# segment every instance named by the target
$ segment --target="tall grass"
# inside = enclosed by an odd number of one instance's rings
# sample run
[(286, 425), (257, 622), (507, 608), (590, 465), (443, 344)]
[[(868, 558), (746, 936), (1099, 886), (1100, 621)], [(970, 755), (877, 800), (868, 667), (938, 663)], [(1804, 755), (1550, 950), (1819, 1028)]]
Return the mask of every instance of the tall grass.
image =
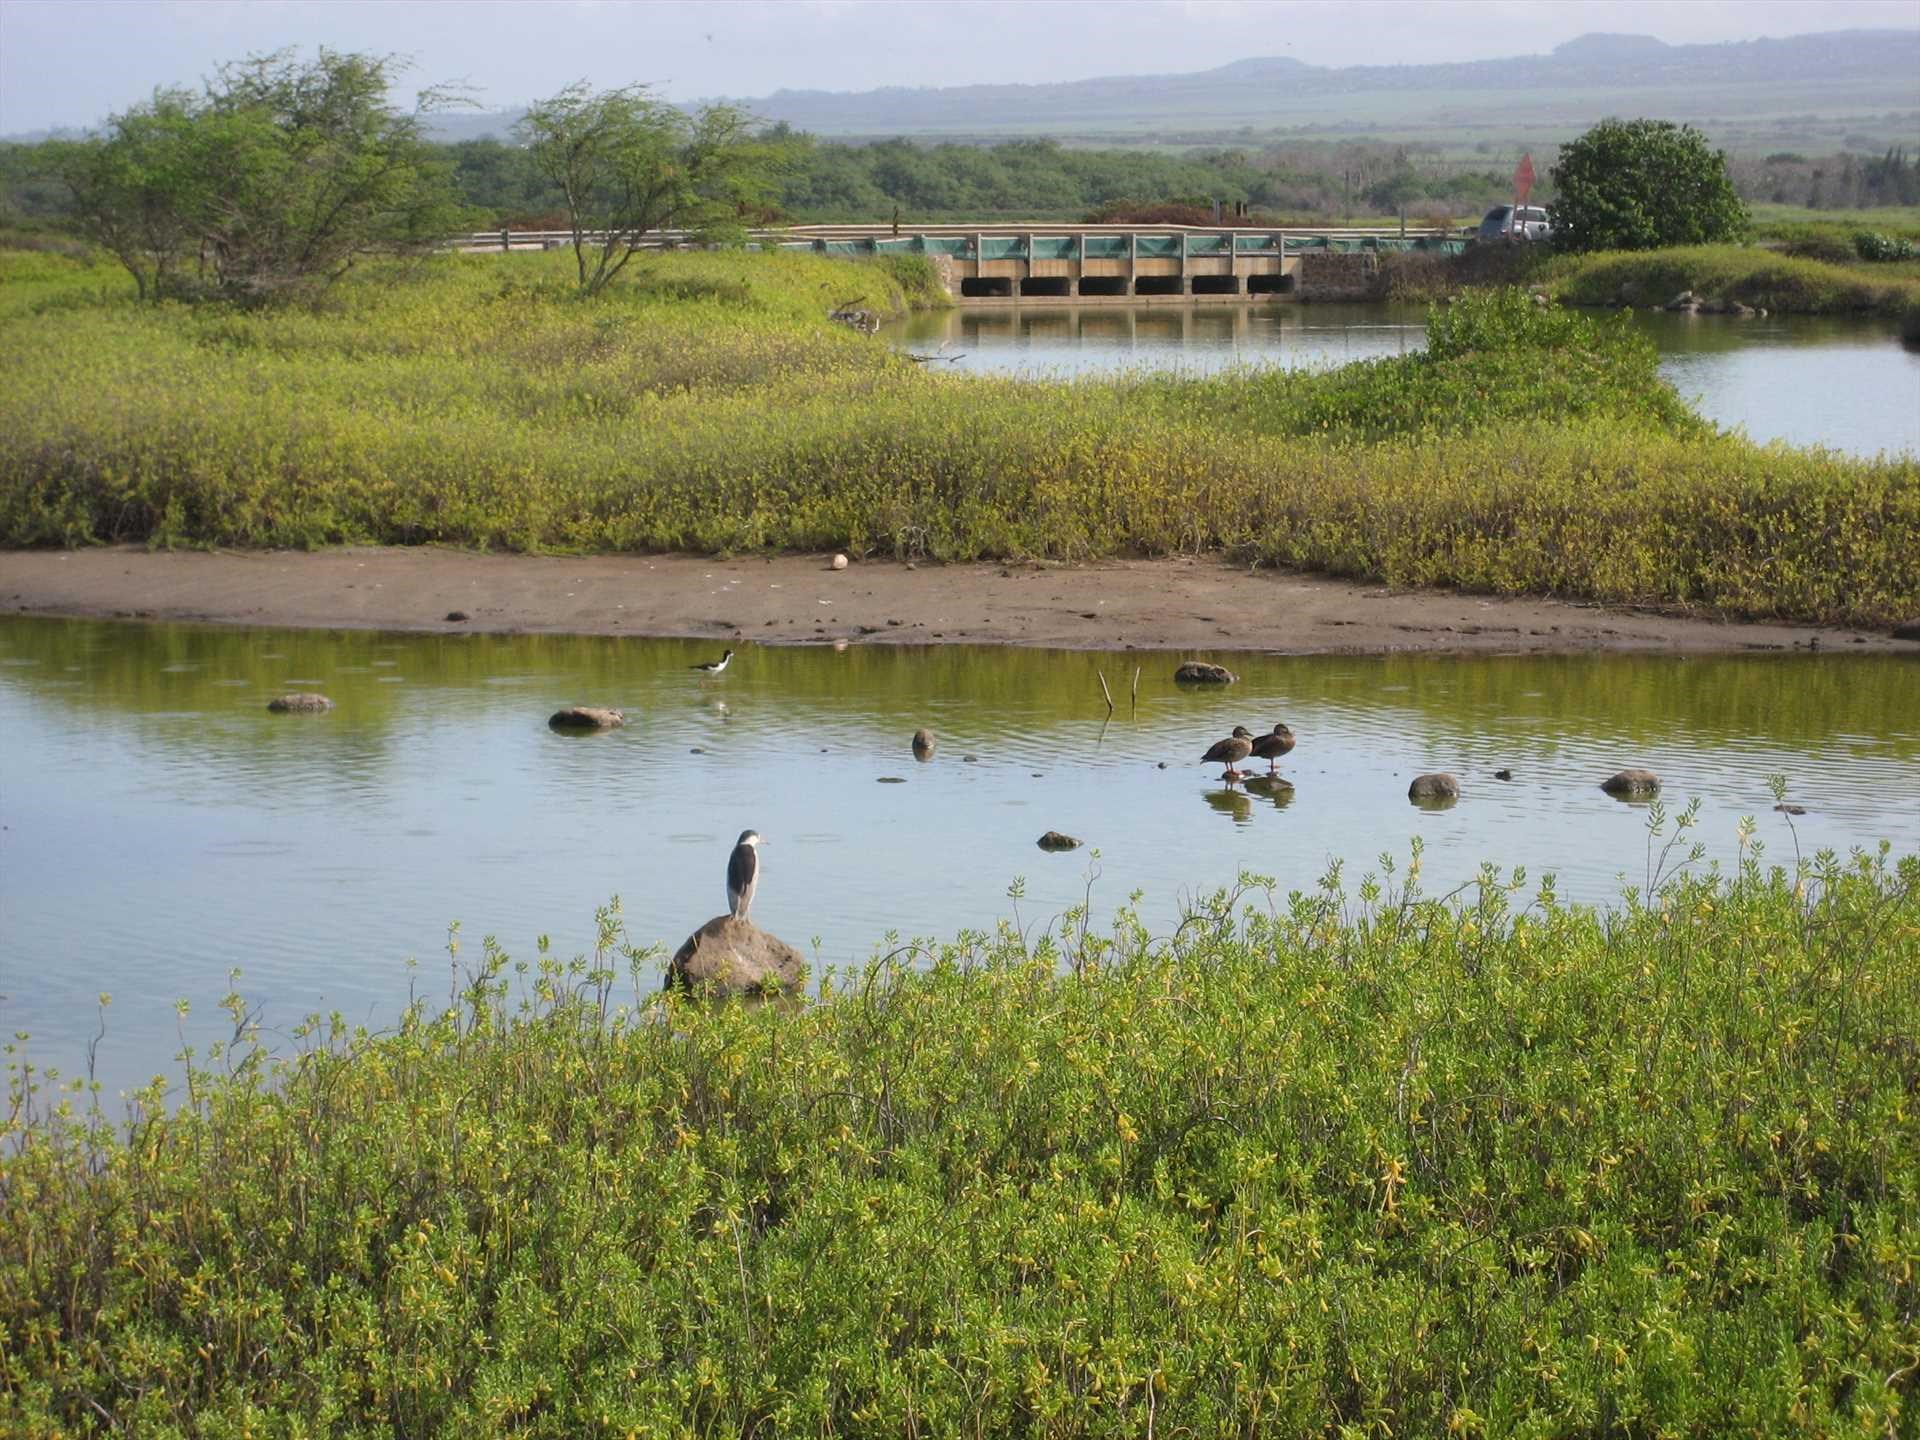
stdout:
[(122, 1126), (16, 1056), (0, 1163), (0, 1429), (15, 1435), (1604, 1435), (1909, 1435), (1920, 1367), (1919, 863), (1864, 856), (1769, 870), (1748, 846), (1734, 874), (1676, 879), (1651, 839), (1647, 877), (1612, 911), (1570, 907), (1494, 872), (1445, 901), (1421, 897), (1413, 863), (1288, 896), (1255, 879), (1193, 911), (1171, 937), (1150, 938), (1128, 914), (1104, 932), (1077, 911), (1040, 937), (1004, 927), (877, 960), (796, 1012), (668, 1000), (658, 1023), (642, 1012), (659, 972), (606, 915), (595, 957), (520, 964), (491, 948), (379, 1033), (313, 1016), (277, 1061), (236, 996), (233, 1043), (189, 1060), (183, 1087), (142, 1093)]
[(164, 545), (315, 546), (342, 542), (441, 543), (533, 550), (725, 550), (840, 547), (907, 556), (1088, 558), (1205, 551), (1365, 578), (1701, 608), (1727, 614), (1876, 624), (1920, 611), (1920, 466), (1910, 459), (1866, 461), (1715, 436), (1657, 375), (1652, 348), (1625, 328), (1539, 307), (1510, 291), (1476, 296), (1436, 316), (1428, 352), (1317, 374), (1252, 371), (1210, 379), (1134, 378), (1063, 383), (940, 376), (822, 318), (847, 299), (884, 312), (906, 298), (886, 270), (804, 256), (668, 255), (594, 306), (568, 296), (549, 257), (449, 259), (410, 274), (377, 271), (343, 288), (326, 311), (255, 312), (134, 306), (84, 290), (31, 300), (4, 322), (10, 362), (0, 373), (0, 539), (12, 545), (132, 540)]

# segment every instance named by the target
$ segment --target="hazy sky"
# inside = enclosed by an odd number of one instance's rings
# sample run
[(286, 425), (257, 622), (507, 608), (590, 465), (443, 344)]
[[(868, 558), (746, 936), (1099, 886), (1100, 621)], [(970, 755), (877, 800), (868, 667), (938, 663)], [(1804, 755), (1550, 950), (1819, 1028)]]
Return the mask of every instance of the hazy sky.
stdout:
[(194, 83), (220, 61), (290, 45), (408, 54), (417, 62), (413, 80), (470, 82), (487, 108), (510, 108), (583, 77), (603, 86), (651, 82), (670, 98), (752, 97), (783, 88), (842, 90), (984, 82), (1025, 82), (1204, 69), (1248, 56), (1287, 55), (1321, 65), (1418, 63), (1536, 53), (1588, 31), (1648, 33), (1672, 43), (1711, 42), (1843, 28), (1920, 28), (1919, 0), (1438, 0), (0, 0), (0, 133), (89, 124), (167, 84)]

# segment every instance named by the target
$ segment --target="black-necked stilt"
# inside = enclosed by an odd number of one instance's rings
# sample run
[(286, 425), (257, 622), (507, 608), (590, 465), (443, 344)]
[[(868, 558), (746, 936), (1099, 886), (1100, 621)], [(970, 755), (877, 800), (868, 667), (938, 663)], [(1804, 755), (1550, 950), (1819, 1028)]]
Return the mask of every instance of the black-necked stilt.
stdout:
[(1255, 757), (1268, 759), (1270, 763), (1269, 775), (1277, 773), (1277, 761), (1295, 749), (1296, 739), (1293, 733), (1284, 723), (1276, 723), (1271, 733), (1257, 737), (1252, 744), (1251, 754)]
[(758, 832), (750, 829), (742, 832), (730, 856), (727, 869), (727, 893), (729, 915), (735, 918), (746, 920), (756, 890), (759, 876), (759, 862), (757, 850), (762, 840)]
[(1226, 767), (1221, 779), (1229, 783), (1242, 777), (1234, 767), (1240, 761), (1245, 759), (1253, 751), (1253, 736), (1244, 726), (1235, 726), (1230, 737), (1215, 743), (1201, 758), (1201, 763), (1221, 763)]
[(735, 652), (729, 648), (718, 661), (706, 662), (695, 665), (689, 668), (705, 673), (716, 675), (725, 671)]

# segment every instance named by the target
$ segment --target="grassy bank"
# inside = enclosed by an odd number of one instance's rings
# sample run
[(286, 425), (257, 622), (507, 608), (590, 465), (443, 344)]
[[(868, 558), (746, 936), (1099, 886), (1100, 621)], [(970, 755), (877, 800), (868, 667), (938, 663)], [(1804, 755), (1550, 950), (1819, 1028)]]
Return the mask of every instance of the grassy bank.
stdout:
[(950, 559), (1207, 551), (1369, 579), (1703, 608), (1728, 614), (1878, 624), (1920, 612), (1920, 465), (1755, 446), (1709, 433), (1656, 374), (1653, 350), (1629, 331), (1494, 294), (1439, 315), (1429, 351), (1331, 372), (1057, 382), (957, 380), (825, 321), (832, 303), (894, 310), (908, 301), (893, 271), (805, 256), (669, 255), (596, 305), (571, 298), (559, 256), (448, 258), (407, 273), (375, 271), (341, 285), (320, 312), (138, 306), (106, 289), (104, 274), (57, 255), (1, 256), (0, 312), (11, 359), (0, 376), (0, 541), (17, 545), (119, 540), (247, 546), (433, 542), (521, 549), (723, 550), (836, 547)]
[(1608, 252), (1558, 259), (1547, 271), (1551, 288), (1562, 300), (1579, 305), (1663, 305), (1682, 290), (1779, 312), (1824, 314), (1841, 313), (1876, 314), (1899, 318), (1920, 302), (1920, 264), (1905, 262), (1870, 264), (1863, 261), (1839, 263), (1748, 246), (1713, 245), (1644, 252)]
[(419, 1005), (378, 1035), (314, 1020), (288, 1063), (265, 1058), (237, 1000), (235, 1045), (197, 1060), (185, 1089), (141, 1096), (124, 1128), (58, 1108), (55, 1088), (16, 1064), (0, 1162), (0, 1428), (17, 1435), (1228, 1435), (1910, 1435), (1920, 1372), (1919, 865), (1866, 859), (1657, 885), (1601, 914), (1491, 878), (1450, 904), (1410, 897), (1390, 870), (1344, 899), (1336, 884), (1231, 910), (1217, 897), (1166, 940), (1072, 916), (1030, 947), (1006, 929), (874, 965), (799, 1012), (675, 1003), (664, 1025), (637, 1016), (659, 973), (606, 923), (598, 959), (526, 970), (488, 950), (443, 1005)]

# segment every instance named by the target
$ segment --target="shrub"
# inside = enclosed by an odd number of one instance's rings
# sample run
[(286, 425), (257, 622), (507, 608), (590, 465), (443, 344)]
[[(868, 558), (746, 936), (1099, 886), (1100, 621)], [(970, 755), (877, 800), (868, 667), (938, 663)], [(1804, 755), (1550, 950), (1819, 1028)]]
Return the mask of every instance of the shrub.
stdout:
[(1904, 260), (1913, 258), (1916, 252), (1912, 241), (1902, 237), (1882, 232), (1862, 231), (1854, 236), (1854, 248), (1861, 259), (1872, 262)]
[(1556, 247), (1572, 251), (1643, 250), (1737, 239), (1745, 232), (1749, 219), (1727, 173), (1725, 152), (1711, 150), (1700, 130), (1660, 120), (1603, 121), (1563, 148), (1551, 174), (1557, 197), (1549, 205)]
[(667, 1000), (655, 1023), (636, 1004), (658, 973), (605, 916), (597, 956), (519, 966), (489, 945), (445, 1005), (416, 1004), (381, 1034), (313, 1016), (276, 1062), (236, 996), (234, 1045), (187, 1059), (185, 1090), (143, 1092), (121, 1127), (17, 1058), (0, 1149), (0, 1429), (10, 1434), (548, 1436), (1339, 1434), (1902, 1435), (1916, 1400), (1912, 1320), (1920, 1301), (1920, 1049), (1920, 863), (1867, 856), (1768, 870), (1750, 847), (1733, 874), (1650, 884), (1601, 914), (1489, 870), (1454, 904), (1420, 895), (1417, 863), (1287, 896), (1251, 877), (1156, 941), (1128, 914), (1104, 934), (1077, 912), (1031, 945), (1007, 926), (831, 979), (820, 1002), (793, 1012)]

